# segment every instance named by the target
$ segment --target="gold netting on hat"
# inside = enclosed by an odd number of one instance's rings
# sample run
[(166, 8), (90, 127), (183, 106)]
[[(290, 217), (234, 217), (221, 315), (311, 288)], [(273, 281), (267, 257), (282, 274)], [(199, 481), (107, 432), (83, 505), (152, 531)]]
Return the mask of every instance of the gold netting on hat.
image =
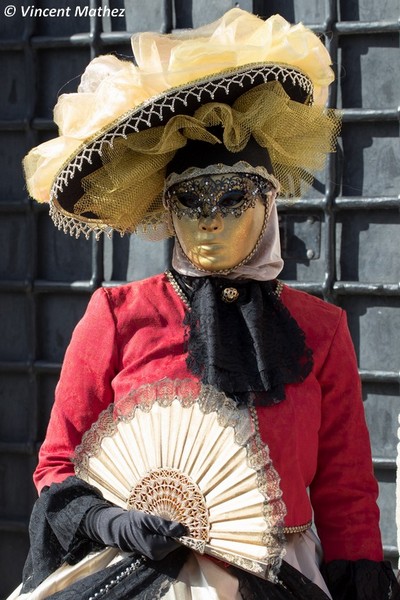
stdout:
[[(84, 194), (74, 207), (75, 215), (85, 217), (85, 213), (94, 213), (105, 224), (123, 233), (130, 232), (142, 233), (146, 238), (161, 239), (173, 234), (168, 229), (168, 216), (162, 204), (162, 196), (166, 167), (177, 150), (185, 146), (188, 138), (216, 144), (223, 143), (230, 152), (239, 152), (244, 148), (252, 134), (259, 145), (267, 149), (271, 160), (275, 176), (281, 184), (281, 197), (300, 197), (313, 181), (313, 173), (323, 168), (326, 154), (334, 150), (337, 137), (340, 130), (340, 119), (334, 110), (327, 110), (319, 106), (306, 106), (291, 100), (278, 82), (269, 82), (261, 85), (245, 93), (231, 106), (221, 103), (212, 102), (198, 108), (193, 116), (176, 115), (164, 126), (156, 127), (115, 140), (112, 147), (106, 147), (102, 156), (103, 167), (83, 179)], [(224, 136), (220, 139), (206, 129), (221, 124)]]

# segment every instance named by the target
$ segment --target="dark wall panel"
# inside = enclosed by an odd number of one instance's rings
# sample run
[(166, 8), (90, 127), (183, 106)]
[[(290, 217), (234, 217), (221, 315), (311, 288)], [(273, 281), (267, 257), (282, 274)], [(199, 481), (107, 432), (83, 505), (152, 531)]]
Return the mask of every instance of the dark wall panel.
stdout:
[(381, 283), (389, 283), (396, 284), (400, 279), (400, 263), (398, 254), (393, 246), (393, 240), (398, 236), (400, 221), (399, 211), (390, 210), (384, 211), (375, 210), (367, 212), (351, 212), (339, 214), (337, 222), (336, 234), (337, 238), (337, 267), (338, 279), (363, 282), (370, 281)]

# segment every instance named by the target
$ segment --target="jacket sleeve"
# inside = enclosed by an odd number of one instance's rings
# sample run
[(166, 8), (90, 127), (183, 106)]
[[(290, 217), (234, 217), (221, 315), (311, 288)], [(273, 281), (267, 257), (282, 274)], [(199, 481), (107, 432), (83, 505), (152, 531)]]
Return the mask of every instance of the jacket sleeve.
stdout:
[(70, 344), (66, 352), (60, 377), (56, 390), (55, 399), (45, 439), (39, 454), (39, 462), (34, 475), (34, 482), (39, 492), (45, 486), (60, 482), (75, 473), (71, 458), (75, 448), (81, 441), (83, 434), (97, 418), (100, 413), (113, 401), (112, 380), (118, 369), (118, 355), (114, 317), (110, 307), (106, 290), (100, 289), (94, 293), (89, 303), (85, 314), (74, 330)]
[(322, 398), (322, 415), (319, 436), (318, 462), (316, 475), (310, 487), (310, 493), (316, 527), (323, 546), (325, 563), (336, 559), (349, 560), (367, 559), (375, 561), (382, 561), (382, 546), (379, 525), (379, 510), (377, 506), (378, 486), (373, 473), (370, 443), (361, 395), (361, 386), (359, 378), (355, 353), (348, 329), (345, 313), (342, 312), (327, 355), (317, 375), (321, 386)]

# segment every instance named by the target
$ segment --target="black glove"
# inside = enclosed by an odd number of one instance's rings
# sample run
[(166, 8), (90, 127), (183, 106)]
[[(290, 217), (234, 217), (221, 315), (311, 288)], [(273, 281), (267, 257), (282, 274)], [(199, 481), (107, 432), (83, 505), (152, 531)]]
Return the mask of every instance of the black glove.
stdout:
[(134, 510), (127, 510), (101, 505), (90, 508), (83, 520), (80, 528), (89, 539), (108, 546), (117, 547), (126, 552), (138, 552), (153, 560), (161, 560), (181, 544), (172, 538), (187, 535), (186, 527), (178, 522), (170, 521), (157, 516)]

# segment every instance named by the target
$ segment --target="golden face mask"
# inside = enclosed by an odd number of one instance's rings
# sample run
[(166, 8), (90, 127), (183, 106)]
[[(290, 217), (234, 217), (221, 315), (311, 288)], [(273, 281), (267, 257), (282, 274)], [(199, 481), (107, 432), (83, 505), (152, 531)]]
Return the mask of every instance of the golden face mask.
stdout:
[(178, 241), (185, 255), (197, 269), (212, 272), (227, 272), (248, 260), (256, 251), (268, 218), (268, 193), (271, 188), (270, 182), (254, 174), (232, 174), (201, 176), (182, 181), (168, 188), (165, 194), (165, 203), (171, 211), (173, 224)]

